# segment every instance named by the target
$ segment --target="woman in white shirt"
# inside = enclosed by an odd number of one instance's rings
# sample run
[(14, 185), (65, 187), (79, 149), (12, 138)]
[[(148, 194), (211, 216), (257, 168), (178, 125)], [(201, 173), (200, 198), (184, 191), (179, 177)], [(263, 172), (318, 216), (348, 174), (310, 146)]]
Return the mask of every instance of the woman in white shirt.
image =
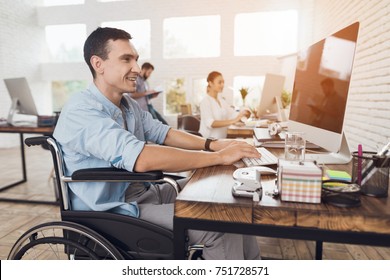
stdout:
[(242, 117), (249, 113), (245, 111), (237, 113), (231, 105), (229, 105), (225, 99), (218, 94), (223, 91), (224, 85), (224, 80), (221, 73), (214, 71), (208, 75), (207, 80), (208, 84), (207, 89), (207, 94), (200, 104), (201, 122), (199, 131), (203, 137), (211, 137), (219, 139), (227, 137), (227, 132), (228, 126), (236, 123), (240, 121)]

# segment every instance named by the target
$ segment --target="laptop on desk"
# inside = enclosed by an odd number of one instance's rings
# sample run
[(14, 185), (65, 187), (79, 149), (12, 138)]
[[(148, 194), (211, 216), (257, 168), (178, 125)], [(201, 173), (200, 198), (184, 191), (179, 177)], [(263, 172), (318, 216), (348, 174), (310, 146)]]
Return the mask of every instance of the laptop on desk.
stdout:
[[(255, 128), (254, 131), (254, 138), (255, 146), (259, 146), (269, 148), (284, 148), (285, 144), (285, 131), (283, 131), (276, 135), (270, 135), (269, 130), (265, 128)], [(306, 141), (306, 148), (309, 149), (319, 149), (321, 148), (317, 145), (313, 143), (309, 142)]]
[(280, 133), (276, 135), (270, 135), (269, 130), (268, 128), (254, 128), (254, 137), (255, 137), (257, 141), (261, 142), (272, 141), (280, 141), (285, 139), (285, 132), (283, 131)]
[(280, 133), (276, 135), (270, 135), (269, 130), (268, 128), (255, 128), (254, 131), (253, 135), (254, 140), (254, 144), (256, 147), (277, 148), (284, 148), (285, 142), (285, 132), (283, 131)]

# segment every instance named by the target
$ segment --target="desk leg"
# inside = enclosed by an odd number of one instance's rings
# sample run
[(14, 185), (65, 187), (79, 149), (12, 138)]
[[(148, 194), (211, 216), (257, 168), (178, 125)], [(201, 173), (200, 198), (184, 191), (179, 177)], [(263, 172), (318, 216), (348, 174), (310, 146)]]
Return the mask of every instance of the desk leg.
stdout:
[[(0, 192), (1, 192), (10, 188), (18, 185), (27, 181), (27, 172), (25, 156), (24, 136), (23, 133), (19, 133), (20, 137), (20, 146), (22, 170), (22, 179), (13, 183), (4, 186), (0, 188)], [(0, 196), (0, 201), (19, 203), (26, 203), (39, 204), (58, 205), (59, 203), (57, 196), (55, 201), (32, 200), (19, 199), (7, 198), (1, 198)]]
[(174, 245), (174, 258), (176, 259), (180, 259), (182, 260), (186, 258), (186, 247), (185, 249), (186, 243), (186, 230), (180, 218), (178, 218), (174, 217), (174, 224), (173, 229), (174, 227), (173, 233), (174, 239), (173, 237)]
[(25, 157), (25, 150), (23, 140), (24, 140), (23, 133), (20, 133), (20, 147), (21, 157), (22, 163), (21, 161), (22, 167), (22, 179), (13, 183), (6, 185), (0, 188), (0, 192), (15, 186), (25, 182), (27, 181), (27, 175)]
[(25, 150), (24, 141), (24, 137), (23, 133), (20, 133), (20, 144), (22, 164), (23, 176), (23, 182), (26, 182), (27, 180), (27, 173), (25, 157)]
[(318, 260), (322, 260), (323, 243), (322, 241), (316, 241), (315, 259)]

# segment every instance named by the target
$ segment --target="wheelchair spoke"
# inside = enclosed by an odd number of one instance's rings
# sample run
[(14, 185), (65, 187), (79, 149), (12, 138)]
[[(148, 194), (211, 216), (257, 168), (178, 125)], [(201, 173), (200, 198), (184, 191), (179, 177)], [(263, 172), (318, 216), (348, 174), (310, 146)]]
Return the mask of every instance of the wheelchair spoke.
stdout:
[(52, 222), (36, 226), (22, 235), (14, 245), (7, 259), (77, 259), (88, 259), (92, 260), (101, 259), (123, 259), (123, 257), (115, 247), (105, 239), (93, 231), (81, 225), (69, 222)]

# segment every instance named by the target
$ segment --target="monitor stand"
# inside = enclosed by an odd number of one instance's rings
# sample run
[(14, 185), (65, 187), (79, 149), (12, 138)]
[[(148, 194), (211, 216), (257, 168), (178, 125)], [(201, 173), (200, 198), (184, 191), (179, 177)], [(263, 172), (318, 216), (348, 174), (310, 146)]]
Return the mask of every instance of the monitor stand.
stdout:
[(18, 111), (18, 100), (17, 98), (13, 98), (12, 100), (11, 107), (8, 114), (7, 121), (8, 124), (13, 125), (13, 120), (15, 115)]
[(19, 111), (19, 102), (17, 98), (13, 98), (12, 101), (11, 107), (8, 114), (7, 120), (7, 124), (13, 126), (17, 126), (36, 127), (37, 125), (37, 116), (31, 115), (23, 115), (23, 118), (17, 118)]
[(348, 164), (351, 160), (352, 158), (345, 134), (343, 132), (342, 137), (341, 145), (339, 151), (340, 152), (334, 152), (314, 154), (306, 154), (305, 156), (305, 160), (309, 160), (316, 161), (318, 165), (319, 164)]

